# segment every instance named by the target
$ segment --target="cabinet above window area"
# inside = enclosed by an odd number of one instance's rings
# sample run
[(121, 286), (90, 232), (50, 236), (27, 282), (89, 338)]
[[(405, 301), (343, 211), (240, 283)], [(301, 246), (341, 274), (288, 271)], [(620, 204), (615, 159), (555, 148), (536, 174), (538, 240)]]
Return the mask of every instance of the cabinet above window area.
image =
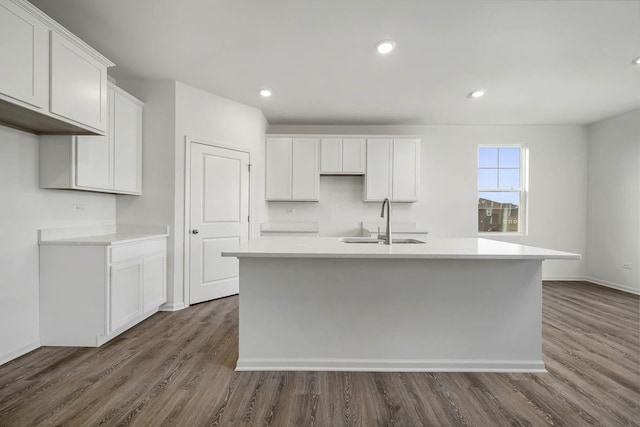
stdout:
[(38, 134), (91, 135), (101, 135), (105, 133), (107, 125), (107, 68), (114, 64), (25, 0), (0, 0), (0, 124)]

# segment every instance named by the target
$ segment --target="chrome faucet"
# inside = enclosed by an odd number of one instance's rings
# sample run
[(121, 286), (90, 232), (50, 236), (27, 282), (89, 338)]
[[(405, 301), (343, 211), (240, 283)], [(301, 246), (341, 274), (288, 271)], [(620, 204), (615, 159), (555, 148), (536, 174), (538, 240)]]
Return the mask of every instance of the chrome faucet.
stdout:
[(391, 211), (390, 206), (390, 202), (389, 198), (385, 198), (383, 201), (380, 217), (384, 218), (385, 208), (385, 204), (387, 208), (386, 223), (386, 233), (384, 237), (384, 244), (387, 245), (391, 245), (392, 243), (391, 231), (390, 224), (390, 213)]

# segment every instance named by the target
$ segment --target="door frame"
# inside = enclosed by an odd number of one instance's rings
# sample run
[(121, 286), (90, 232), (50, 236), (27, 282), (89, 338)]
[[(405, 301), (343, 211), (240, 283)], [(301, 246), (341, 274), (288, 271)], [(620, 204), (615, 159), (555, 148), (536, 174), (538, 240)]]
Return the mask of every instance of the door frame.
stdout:
[[(191, 258), (190, 254), (191, 206), (191, 148), (193, 144), (197, 144), (249, 154), (249, 166), (251, 166), (251, 159), (252, 155), (251, 151), (223, 143), (185, 136), (185, 164), (184, 187), (184, 210), (183, 233), (183, 295), (185, 308), (190, 306), (190, 262)], [(253, 190), (253, 174), (250, 168), (249, 173), (249, 187), (248, 204), (249, 218), (248, 225), (248, 239), (252, 239), (252, 224), (254, 217), (252, 198)]]

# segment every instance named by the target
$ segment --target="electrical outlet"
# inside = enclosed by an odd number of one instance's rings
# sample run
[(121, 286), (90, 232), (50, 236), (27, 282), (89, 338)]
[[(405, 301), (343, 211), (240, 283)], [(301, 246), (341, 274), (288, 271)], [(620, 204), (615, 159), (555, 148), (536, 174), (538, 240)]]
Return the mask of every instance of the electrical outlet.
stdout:
[(631, 270), (632, 268), (632, 264), (630, 263), (623, 263), (622, 266), (623, 269), (626, 269)]

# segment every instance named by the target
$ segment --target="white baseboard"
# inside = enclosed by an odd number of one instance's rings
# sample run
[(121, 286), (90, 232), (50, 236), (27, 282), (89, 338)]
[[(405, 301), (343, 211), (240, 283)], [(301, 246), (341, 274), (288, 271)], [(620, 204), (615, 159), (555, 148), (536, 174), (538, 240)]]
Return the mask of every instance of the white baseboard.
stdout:
[(429, 360), (345, 359), (248, 359), (238, 359), (235, 371), (354, 371), (377, 372), (492, 372), (515, 373), (542, 373), (546, 372), (543, 360), (520, 361), (500, 360)]
[(175, 303), (171, 303), (173, 304), (166, 303), (161, 306), (160, 305), (159, 311), (178, 311), (183, 309), (187, 307), (186, 306), (184, 302), (179, 302)]
[(545, 281), (583, 281), (587, 280), (587, 279), (583, 277), (569, 276), (549, 276), (547, 277), (543, 277), (542, 280)]
[(598, 285), (611, 288), (629, 293), (637, 295), (640, 295), (640, 289), (634, 288), (627, 286), (591, 277), (586, 277), (584, 280), (592, 283)]
[(20, 348), (5, 354), (0, 355), (0, 366), (27, 353), (36, 349), (40, 347), (40, 341), (36, 340)]

